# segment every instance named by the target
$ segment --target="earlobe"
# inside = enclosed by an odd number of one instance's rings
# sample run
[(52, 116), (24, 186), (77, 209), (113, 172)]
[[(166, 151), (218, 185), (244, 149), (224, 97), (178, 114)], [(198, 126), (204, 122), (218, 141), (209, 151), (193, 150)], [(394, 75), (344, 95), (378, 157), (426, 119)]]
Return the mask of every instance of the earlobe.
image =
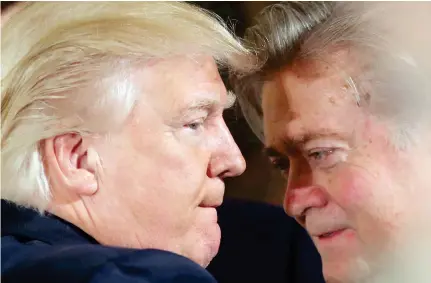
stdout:
[[(48, 139), (44, 142), (45, 151), (50, 173), (50, 178), (54, 178), (59, 187), (67, 188), (68, 192), (77, 195), (92, 195), (96, 192), (98, 188), (95, 164), (97, 164), (97, 161), (89, 160), (88, 152), (92, 150), (84, 141), (81, 135), (73, 133), (68, 133)], [(90, 153), (93, 159), (97, 157)]]

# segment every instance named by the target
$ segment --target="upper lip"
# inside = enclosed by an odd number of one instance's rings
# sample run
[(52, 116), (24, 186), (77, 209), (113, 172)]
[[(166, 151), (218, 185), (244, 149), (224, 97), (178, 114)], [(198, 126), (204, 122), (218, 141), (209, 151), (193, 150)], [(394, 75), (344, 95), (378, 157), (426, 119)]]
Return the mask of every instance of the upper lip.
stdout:
[(208, 208), (216, 208), (220, 206), (221, 206), (222, 202), (218, 203), (211, 204), (203, 203), (205, 204), (200, 204), (199, 207)]
[(344, 227), (338, 227), (336, 228), (330, 228), (326, 229), (316, 230), (309, 231), (310, 235), (314, 237), (320, 237), (326, 234), (327, 234), (343, 230), (347, 229)]
[(307, 214), (302, 216), (299, 220), (303, 222), (301, 223), (307, 231), (312, 237), (319, 237), (326, 234), (343, 230), (348, 229), (347, 225), (343, 224), (342, 221), (337, 221), (337, 216), (333, 214), (323, 216), (322, 213), (314, 210), (310, 210)]
[(203, 200), (199, 205), (199, 207), (208, 208), (216, 208), (222, 205), (223, 201), (223, 196), (221, 196), (214, 198), (214, 197), (207, 200)]
[(339, 229), (331, 231), (327, 233), (320, 234), (318, 237), (321, 237), (326, 235), (326, 234), (338, 232), (345, 230), (345, 228), (341, 228), (343, 229)]
[(216, 208), (222, 205), (225, 188), (224, 182), (221, 180), (219, 180), (219, 183), (215, 183), (209, 190), (205, 196), (200, 202), (199, 207), (208, 208)]

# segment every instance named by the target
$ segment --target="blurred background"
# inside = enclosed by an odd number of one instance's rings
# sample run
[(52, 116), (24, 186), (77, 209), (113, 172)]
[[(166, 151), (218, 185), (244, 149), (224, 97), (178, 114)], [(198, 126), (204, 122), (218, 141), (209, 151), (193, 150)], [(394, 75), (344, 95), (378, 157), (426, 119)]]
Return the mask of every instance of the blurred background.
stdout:
[[(241, 150), (247, 162), (247, 169), (242, 176), (235, 178), (226, 180), (226, 197), (262, 201), (273, 204), (281, 205), (284, 191), (284, 182), (279, 172), (271, 167), (268, 160), (262, 151), (263, 147), (259, 140), (255, 137), (241, 113), (239, 105), (235, 105), (232, 109), (225, 111), (225, 120)], [(252, 1), (244, 2), (234, 1), (230, 2), (200, 1), (192, 1), (191, 3), (209, 10), (219, 15), (238, 36), (242, 37), (246, 28), (254, 24), (254, 17), (266, 6), (277, 2), (259, 1)], [(1, 1), (1, 10), (13, 8), (16, 1)], [(228, 89), (230, 88), (228, 81), (224, 78), (226, 84)]]

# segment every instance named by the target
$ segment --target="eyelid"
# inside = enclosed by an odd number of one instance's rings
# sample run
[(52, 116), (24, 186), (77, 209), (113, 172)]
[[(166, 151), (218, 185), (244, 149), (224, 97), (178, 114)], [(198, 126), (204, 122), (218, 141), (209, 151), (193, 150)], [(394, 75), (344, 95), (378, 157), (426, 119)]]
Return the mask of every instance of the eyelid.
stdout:
[(210, 115), (210, 113), (206, 111), (198, 111), (196, 112), (188, 114), (190, 115), (185, 116), (181, 119), (182, 123), (186, 123), (186, 124), (195, 122), (196, 121), (201, 121), (199, 120), (205, 121)]
[(207, 117), (199, 117), (201, 118), (191, 119), (193, 120), (189, 120), (185, 123), (185, 127), (186, 126), (193, 124), (197, 124), (204, 125), (206, 120), (207, 120)]
[(339, 140), (327, 139), (319, 139), (315, 140), (312, 140), (305, 143), (303, 147), (303, 150), (307, 152), (314, 150), (320, 149), (321, 150), (327, 148), (335, 148), (348, 149), (349, 147), (347, 143)]

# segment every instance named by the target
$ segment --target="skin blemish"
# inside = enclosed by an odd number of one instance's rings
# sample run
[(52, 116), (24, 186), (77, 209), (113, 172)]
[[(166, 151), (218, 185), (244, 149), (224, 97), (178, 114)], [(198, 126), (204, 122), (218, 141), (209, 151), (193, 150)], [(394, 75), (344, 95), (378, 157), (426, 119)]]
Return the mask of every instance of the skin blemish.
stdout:
[(330, 103), (334, 105), (336, 104), (336, 101), (334, 97), (330, 97), (329, 100)]
[(364, 94), (363, 97), (366, 102), (369, 103), (371, 98), (371, 96), (368, 92)]

